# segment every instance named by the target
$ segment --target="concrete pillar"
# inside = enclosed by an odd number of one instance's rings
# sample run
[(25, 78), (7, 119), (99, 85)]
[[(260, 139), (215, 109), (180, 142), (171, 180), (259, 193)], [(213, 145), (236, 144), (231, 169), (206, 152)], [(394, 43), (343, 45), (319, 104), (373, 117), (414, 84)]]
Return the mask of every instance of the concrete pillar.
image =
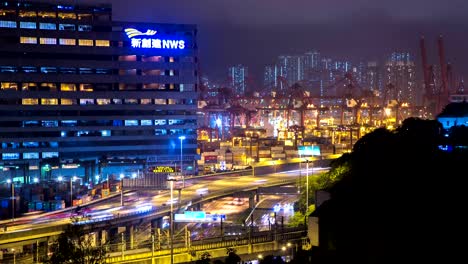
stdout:
[(254, 208), (256, 203), (255, 202), (255, 194), (253, 193), (252, 192), (249, 196), (249, 209), (253, 209)]
[(111, 251), (116, 251), (118, 250), (118, 246), (121, 241), (120, 240), (119, 231), (117, 227), (111, 227), (107, 232), (108, 237), (107, 238), (110, 244), (113, 245), (111, 249)]
[(107, 243), (105, 242), (109, 241), (109, 238), (108, 231), (104, 230), (100, 230), (99, 233), (100, 233), (99, 238), (100, 236), (100, 245), (103, 245)]
[(130, 226), (126, 226), (125, 233), (125, 239), (130, 249), (133, 249), (134, 247), (134, 226), (132, 225), (128, 225)]

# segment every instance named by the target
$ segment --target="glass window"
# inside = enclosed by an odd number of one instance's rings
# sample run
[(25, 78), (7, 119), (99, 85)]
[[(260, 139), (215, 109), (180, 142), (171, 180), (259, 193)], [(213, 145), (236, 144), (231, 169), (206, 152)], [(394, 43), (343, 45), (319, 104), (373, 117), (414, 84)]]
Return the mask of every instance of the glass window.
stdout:
[(93, 46), (93, 40), (91, 39), (79, 39), (78, 41), (78, 45), (81, 46)]
[(42, 127), (58, 127), (58, 121), (56, 120), (44, 120), (40, 123), (42, 123)]
[(55, 158), (59, 157), (59, 153), (57, 152), (43, 152), (42, 154), (42, 158)]
[(60, 88), (61, 91), (76, 91), (76, 85), (74, 84), (61, 83)]
[(97, 99), (97, 104), (100, 105), (106, 105), (110, 104), (111, 100), (109, 99)]
[(125, 126), (138, 126), (138, 120), (125, 120)]
[(96, 70), (96, 74), (111, 74), (112, 71), (109, 69), (105, 69), (99, 68), (97, 69)]
[(76, 40), (74, 39), (66, 39), (60, 38), (59, 40), (59, 44), (62, 45), (76, 45)]
[(113, 104), (122, 104), (122, 99), (112, 99)]
[(37, 84), (35, 83), (22, 83), (22, 90), (27, 91), (31, 90), (33, 91), (37, 90)]
[(23, 98), (22, 101), (22, 105), (38, 105), (39, 100), (37, 99), (39, 98)]
[(76, 19), (76, 15), (75, 13), (71, 13), (59, 12), (58, 15), (59, 18), (62, 19)]
[(54, 23), (40, 23), (40, 29), (47, 30), (56, 30), (56, 24)]
[(84, 13), (82, 14), (77, 14), (78, 20), (90, 20), (92, 19), (92, 15), (88, 13)]
[(92, 31), (92, 26), (90, 25), (78, 25), (78, 31), (81, 31), (88, 32)]
[(163, 105), (167, 104), (167, 100), (165, 99), (155, 99), (155, 104), (162, 105)]
[(61, 99), (61, 105), (76, 105), (76, 99)]
[(18, 159), (20, 158), (20, 154), (18, 153), (2, 153), (2, 159), (5, 160), (13, 160)]
[(34, 11), (20, 10), (19, 13), (19, 17), (36, 17), (37, 15), (38, 14)]
[(15, 73), (17, 72), (17, 68), (14, 66), (0, 66), (0, 72), (3, 73)]
[(0, 28), (16, 28), (17, 26), (16, 21), (10, 21), (0, 20)]
[(110, 46), (110, 41), (108, 40), (96, 40), (96, 44), (94, 45), (102, 47), (106, 47)]
[(17, 90), (17, 85), (18, 87), (17, 83), (11, 82), (1, 82), (1, 89), (4, 90)]
[(33, 66), (22, 66), (21, 70), (26, 73), (36, 73), (37, 71), (37, 67)]
[(20, 28), (31, 29), (36, 29), (36, 22), (27, 22), (21, 21), (20, 24)]
[(57, 73), (57, 69), (54, 67), (41, 67), (40, 70), (41, 68), (41, 73)]
[(59, 30), (71, 31), (75, 31), (75, 25), (73, 24), (59, 24)]
[(141, 120), (141, 125), (144, 126), (151, 126), (152, 124), (152, 120)]
[(41, 105), (58, 105), (58, 99), (54, 98), (41, 98)]
[(80, 105), (94, 105), (94, 100), (92, 99), (80, 99)]
[(72, 127), (77, 125), (77, 120), (62, 120), (61, 122), (61, 126), (68, 127)]
[(59, 67), (59, 72), (63, 74), (76, 74), (76, 68), (63, 67)]
[(35, 37), (20, 37), (20, 43), (25, 44), (37, 44), (37, 38)]
[(55, 83), (41, 83), (40, 86), (39, 90), (42, 91), (57, 91), (57, 87)]
[(27, 152), (23, 153), (23, 159), (39, 159), (39, 153), (37, 152)]
[(55, 45), (57, 44), (57, 40), (54, 38), (40, 38), (40, 44), (51, 45)]
[(0, 17), (8, 17), (15, 18), (16, 16), (16, 10), (6, 9), (0, 9)]
[(136, 99), (124, 99), (124, 103), (127, 104), (138, 104), (138, 100)]
[(155, 135), (167, 135), (167, 130), (165, 129), (155, 129)]
[(101, 132), (101, 136), (106, 137), (111, 135), (111, 131), (109, 130), (102, 130)]
[(166, 125), (166, 120), (164, 119), (155, 119), (157, 120), (153, 120), (155, 121), (154, 124), (154, 125), (158, 126), (156, 125)]
[(144, 105), (151, 104), (152, 103), (152, 99), (141, 99), (141, 104)]
[(93, 86), (90, 84), (80, 84), (80, 91), (91, 92), (93, 91)]
[(46, 18), (56, 18), (56, 14), (55, 12), (39, 11), (38, 14), (39, 17)]

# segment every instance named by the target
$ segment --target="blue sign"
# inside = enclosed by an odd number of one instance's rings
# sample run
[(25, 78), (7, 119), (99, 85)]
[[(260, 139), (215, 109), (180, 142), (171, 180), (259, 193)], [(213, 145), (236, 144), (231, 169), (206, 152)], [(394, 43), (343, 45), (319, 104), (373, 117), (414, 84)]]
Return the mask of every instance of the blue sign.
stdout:
[(301, 156), (320, 156), (320, 147), (316, 145), (312, 146), (299, 146), (298, 149), (298, 154)]
[(131, 41), (131, 46), (134, 48), (157, 49), (185, 49), (185, 41), (180, 39), (170, 39), (156, 38), (151, 36), (156, 35), (157, 31), (149, 29), (145, 32), (142, 32), (136, 29), (132, 28), (127, 28), (124, 30), (128, 37)]

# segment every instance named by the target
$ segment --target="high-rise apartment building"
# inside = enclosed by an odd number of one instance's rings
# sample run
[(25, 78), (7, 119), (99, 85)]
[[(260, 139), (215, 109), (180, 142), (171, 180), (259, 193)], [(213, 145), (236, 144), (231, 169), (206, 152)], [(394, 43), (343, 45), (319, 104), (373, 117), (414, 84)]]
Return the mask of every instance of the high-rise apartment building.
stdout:
[(197, 28), (193, 25), (122, 22), (113, 22), (111, 6), (65, 5), (20, 1), (16, 2), (3, 2), (0, 6), (0, 129), (2, 177), (16, 177), (16, 181), (28, 182), (33, 177), (48, 179), (60, 175), (65, 177), (75, 175), (88, 180), (100, 174), (120, 173), (125, 174), (146, 168), (152, 164), (172, 166), (182, 164), (185, 172), (192, 171), (196, 152), (197, 106)]
[(408, 52), (402, 53), (394, 52), (387, 61), (385, 67), (385, 85), (391, 84), (395, 87), (394, 92), (386, 97), (389, 99), (395, 99), (401, 102), (409, 103), (410, 105), (414, 105), (416, 101), (416, 89), (415, 62)]
[(282, 90), (287, 89), (286, 85), (290, 86), (299, 81), (304, 79), (304, 63), (303, 56), (291, 55), (283, 55), (278, 57), (278, 65), (280, 69), (280, 76), (286, 78), (287, 84), (279, 84)]
[(244, 95), (247, 89), (248, 67), (241, 65), (237, 65), (235, 66), (229, 67), (229, 71), (230, 85), (231, 85), (233, 89), (233, 93), (236, 95)]

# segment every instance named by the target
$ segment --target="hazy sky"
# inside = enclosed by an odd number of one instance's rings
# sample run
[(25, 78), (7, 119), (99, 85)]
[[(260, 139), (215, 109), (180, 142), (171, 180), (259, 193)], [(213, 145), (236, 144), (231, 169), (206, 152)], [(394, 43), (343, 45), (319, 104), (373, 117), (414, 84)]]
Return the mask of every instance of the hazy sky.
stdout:
[[(112, 0), (114, 20), (172, 23), (198, 24), (199, 30), (199, 48), (202, 71), (212, 77), (224, 78), (227, 74), (227, 66), (235, 64), (244, 64), (250, 67), (255, 79), (260, 80), (263, 66), (274, 63), (276, 57), (281, 54), (302, 53), (309, 50), (318, 50), (325, 56), (340, 59), (361, 60), (382, 59), (393, 51), (411, 51), (419, 67), (419, 37), (424, 34), (430, 63), (438, 64), (436, 38), (440, 34), (444, 35), (446, 57), (452, 63), (454, 71), (468, 77), (468, 0), (163, 0)], [(74, 3), (109, 3), (109, 0), (75, 0)]]

